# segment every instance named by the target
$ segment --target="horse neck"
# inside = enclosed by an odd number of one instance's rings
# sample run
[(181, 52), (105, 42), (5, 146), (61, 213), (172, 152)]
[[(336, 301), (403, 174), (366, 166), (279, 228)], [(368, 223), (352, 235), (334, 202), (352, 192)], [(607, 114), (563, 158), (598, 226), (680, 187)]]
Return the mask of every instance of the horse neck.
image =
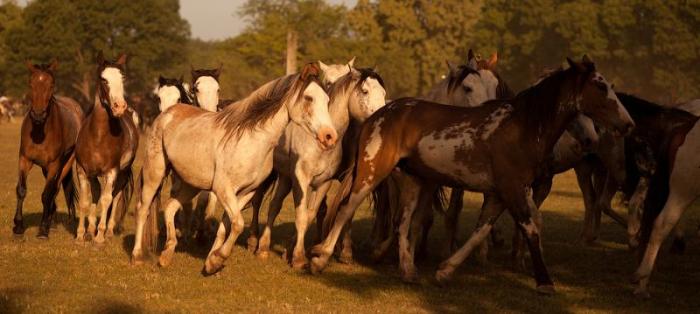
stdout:
[(443, 79), (437, 83), (425, 94), (424, 99), (436, 102), (441, 103), (453, 105), (449, 103), (448, 90), (448, 79)]
[[(107, 130), (114, 131), (116, 127), (116, 129), (121, 131), (121, 126), (119, 122), (119, 118), (112, 116), (104, 106), (100, 102), (99, 94), (100, 93), (96, 94), (92, 112), (91, 111), (90, 118), (93, 122), (89, 124), (94, 134), (103, 134)], [(129, 114), (126, 111), (125, 114)]]
[[(525, 95), (522, 99), (516, 100), (517, 111), (523, 118), (522, 131), (525, 136), (525, 142), (537, 151), (538, 160), (543, 160), (549, 157), (553, 151), (555, 145), (566, 129), (578, 113), (578, 110), (575, 102), (578, 101), (573, 93), (565, 84), (572, 84), (566, 80), (561, 80), (557, 82), (549, 82), (547, 85), (556, 92), (548, 93), (538, 93)], [(542, 106), (536, 110), (538, 114), (535, 118), (532, 115), (532, 105)], [(540, 122), (532, 126), (533, 119)]]
[(349, 86), (344, 88), (333, 89), (332, 93), (330, 96), (331, 101), (329, 105), (329, 112), (332, 122), (335, 127), (339, 137), (342, 137), (349, 125), (350, 121), (349, 105), (350, 101), (350, 92), (348, 92)]

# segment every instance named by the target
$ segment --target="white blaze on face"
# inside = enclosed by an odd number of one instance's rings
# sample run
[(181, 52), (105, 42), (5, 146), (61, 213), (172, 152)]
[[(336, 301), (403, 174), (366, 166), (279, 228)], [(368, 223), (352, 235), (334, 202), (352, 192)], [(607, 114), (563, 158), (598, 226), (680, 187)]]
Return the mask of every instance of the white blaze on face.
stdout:
[(357, 92), (359, 95), (357, 103), (350, 104), (350, 112), (353, 117), (362, 122), (386, 104), (386, 91), (376, 79), (372, 78), (367, 78)]
[(157, 92), (160, 101), (159, 106), (160, 111), (162, 112), (179, 102), (180, 96), (180, 92), (178, 88), (170, 85), (166, 85), (159, 88)]
[(217, 110), (217, 106), (219, 102), (219, 83), (213, 77), (207, 76), (202, 76), (197, 79), (195, 83), (196, 93), (195, 97), (196, 97), (200, 107), (206, 110), (215, 112)]
[(124, 95), (124, 91), (123, 76), (121, 72), (118, 68), (112, 67), (106, 67), (101, 74), (101, 78), (105, 80), (109, 88), (109, 92), (110, 104), (118, 103), (121, 102), (125, 103)]
[(481, 80), (484, 87), (486, 91), (486, 95), (488, 98), (488, 100), (495, 99), (497, 98), (498, 79), (491, 70), (479, 70)]
[(307, 118), (312, 132), (316, 133), (322, 128), (334, 128), (330, 116), (328, 108), (329, 97), (323, 89), (315, 82), (311, 82), (303, 92), (302, 96), (305, 100), (312, 99), (309, 109), (306, 113), (311, 113)]

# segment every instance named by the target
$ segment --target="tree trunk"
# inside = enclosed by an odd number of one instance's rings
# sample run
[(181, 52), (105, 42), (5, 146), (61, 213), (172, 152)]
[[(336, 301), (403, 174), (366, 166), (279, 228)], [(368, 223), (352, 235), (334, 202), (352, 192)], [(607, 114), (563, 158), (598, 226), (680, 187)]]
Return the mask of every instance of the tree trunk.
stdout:
[(287, 75), (291, 74), (296, 73), (297, 69), (297, 50), (298, 42), (297, 33), (293, 30), (289, 28), (287, 35), (287, 39), (286, 62), (286, 73)]

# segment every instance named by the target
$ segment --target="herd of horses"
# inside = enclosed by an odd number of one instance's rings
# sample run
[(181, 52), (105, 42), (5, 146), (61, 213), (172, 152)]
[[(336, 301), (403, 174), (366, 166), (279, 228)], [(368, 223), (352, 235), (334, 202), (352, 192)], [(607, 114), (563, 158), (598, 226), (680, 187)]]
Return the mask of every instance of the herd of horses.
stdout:
[[(94, 103), (85, 111), (72, 99), (55, 95), (54, 72), (59, 64), (28, 64), (31, 106), (22, 124), (14, 235), (24, 234), (23, 211), (27, 173), (37, 164), (47, 180), (41, 197), (43, 210), (38, 236), (47, 239), (56, 209), (55, 197), (62, 186), (71, 220), (77, 217), (76, 241), (101, 244), (119, 232), (134, 193), (136, 221), (132, 263), (138, 265), (158, 247), (159, 231), (167, 233), (158, 262), (162, 267), (171, 264), (178, 238), (197, 236), (203, 243), (213, 242), (201, 273), (208, 276), (221, 270), (245, 226), (242, 211), (248, 207), (254, 208), (247, 248), (263, 258), (269, 255), (272, 229), (286, 195), (293, 193), (296, 234), (286, 257), (292, 267), (320, 273), (336, 251), (341, 261), (352, 259), (351, 221), (358, 206), (371, 195), (376, 217), (371, 236), (374, 260), (381, 260), (391, 248), (397, 247), (402, 279), (410, 283), (418, 279), (414, 257), (425, 250), (435, 212), (444, 214), (449, 256), (435, 273), (436, 282), (446, 283), (460, 264), (476, 249), (484, 259), (490, 245), (504, 245), (495, 223), (504, 210), (511, 214), (516, 230), (512, 246), (513, 260), (522, 266), (528, 250), (538, 293), (553, 294), (554, 285), (544, 260), (541, 240), (542, 218), (539, 208), (551, 190), (553, 176), (574, 168), (583, 195), (585, 208), (584, 240), (596, 241), (602, 212), (627, 228), (630, 246), (640, 251), (640, 264), (634, 275), (637, 295), (648, 296), (648, 282), (661, 244), (673, 230), (684, 211), (700, 193), (694, 178), (700, 177), (700, 101), (691, 102), (678, 109), (655, 104), (615, 90), (587, 56), (544, 74), (534, 85), (516, 94), (497, 72), (498, 56), (482, 59), (470, 50), (465, 65), (448, 64), (449, 72), (425, 97), (396, 99), (387, 103), (384, 81), (373, 69), (354, 67), (354, 59), (346, 64), (309, 63), (298, 73), (276, 78), (236, 102), (219, 100), (219, 70), (193, 70), (191, 88), (181, 79), (160, 78), (155, 92), (161, 112), (143, 134), (144, 164), (137, 173), (133, 168), (141, 135), (138, 118), (125, 100), (125, 54), (110, 62), (98, 54)], [(484, 199), (477, 225), (465, 243), (458, 247), (455, 235), (465, 190), (483, 194)], [(620, 190), (629, 202), (627, 218), (611, 210), (612, 198)], [(315, 218), (318, 243), (309, 250), (305, 248), (306, 231)], [(261, 233), (258, 217), (265, 197), (271, 193), (267, 218)], [(161, 205), (161, 192), (167, 177), (171, 182), (170, 197)], [(683, 249), (681, 228), (676, 228), (674, 248)], [(328, 195), (332, 182), (340, 181), (336, 194)], [(216, 217), (217, 202), (224, 208), (224, 217)], [(165, 226), (162, 230), (158, 218), (162, 210)]]

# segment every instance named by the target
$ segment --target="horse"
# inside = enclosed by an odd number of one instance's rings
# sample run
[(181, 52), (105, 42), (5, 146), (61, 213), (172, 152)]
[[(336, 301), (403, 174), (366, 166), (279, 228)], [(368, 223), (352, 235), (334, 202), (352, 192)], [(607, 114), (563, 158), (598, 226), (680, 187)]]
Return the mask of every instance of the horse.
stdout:
[[(127, 58), (126, 54), (121, 54), (116, 61), (105, 60), (101, 51), (97, 56), (96, 88), (94, 105), (78, 135), (76, 146), (77, 173), (80, 191), (78, 223), (76, 234), (76, 242), (81, 243), (94, 239), (96, 244), (101, 244), (114, 235), (115, 226), (119, 229), (130, 200), (132, 187), (132, 165), (135, 158), (139, 140), (139, 133), (124, 97), (124, 70)], [(95, 208), (90, 205), (95, 204), (100, 212), (100, 220), (95, 237)], [(91, 207), (88, 219), (88, 228), (86, 234), (84, 221), (86, 210)], [(93, 195), (91, 200), (87, 195)]]
[[(154, 222), (156, 217), (157, 206), (151, 206), (152, 201), (158, 203), (161, 184), (168, 171), (173, 169), (173, 174), (179, 178), (180, 187), (171, 191), (171, 198), (165, 206), (165, 216), (168, 238), (159, 262), (167, 265), (172, 257), (177, 240), (174, 234), (174, 216), (181, 204), (190, 200), (202, 190), (213, 191), (225, 209), (226, 219), (219, 223), (216, 238), (207, 257), (202, 273), (208, 275), (218, 272), (223, 266), (244, 226), (241, 210), (250, 201), (259, 185), (270, 175), (273, 167), (273, 150), (290, 122), (300, 125), (303, 131), (314, 135), (315, 142), (327, 150), (336, 145), (337, 135), (328, 111), (328, 98), (319, 79), (319, 68), (313, 64), (307, 64), (300, 73), (279, 78), (267, 83), (246, 97), (220, 112), (211, 112), (191, 106), (177, 104), (157, 117), (147, 141), (145, 162), (142, 171), (141, 204), (138, 204), (135, 244), (132, 253), (132, 264), (141, 264), (143, 259), (143, 247), (152, 250), (157, 227)], [(231, 232), (225, 240), (228, 228)]]
[[(330, 150), (321, 149), (309, 134), (302, 131), (298, 125), (290, 123), (274, 151), (274, 171), (277, 177), (277, 183), (268, 212), (266, 225), (258, 243), (257, 218), (261, 201), (253, 202), (254, 210), (251, 235), (248, 242), (251, 247), (259, 244), (257, 251), (258, 256), (265, 258), (269, 255), (270, 238), (275, 219), (281, 209), (284, 198), (292, 191), (295, 202), (297, 235), (290, 264), (296, 269), (302, 269), (308, 262), (305, 255), (304, 242), (307, 227), (315, 217), (333, 179), (337, 178), (342, 167), (344, 149), (341, 144)], [(339, 141), (343, 141), (349, 128), (357, 129), (365, 119), (385, 104), (385, 90), (382, 78), (371, 69), (356, 69), (347, 64), (348, 72), (329, 86), (330, 102), (329, 106), (332, 122), (337, 132)], [(267, 190), (259, 189), (255, 198), (260, 200)]]
[(191, 91), (195, 105), (211, 112), (216, 112), (219, 104), (219, 77), (221, 73), (222, 65), (218, 68), (214, 69), (196, 69), (192, 68), (191, 71), (192, 80)]
[(18, 180), (16, 188), (17, 203), (13, 231), (14, 235), (22, 235), (25, 230), (23, 219), (23, 204), (26, 193), (26, 179), (29, 172), (35, 164), (41, 168), (46, 181), (42, 195), (43, 214), (38, 235), (39, 238), (48, 238), (52, 220), (56, 210), (55, 197), (61, 184), (68, 208), (70, 220), (74, 219), (75, 213), (76, 190), (72, 178), (72, 167), (75, 157), (74, 152), (78, 133), (83, 121), (84, 114), (79, 104), (71, 98), (56, 96), (54, 92), (55, 82), (54, 73), (58, 66), (58, 62), (54, 60), (49, 64), (33, 64), (27, 60), (26, 65), (30, 72), (30, 110), (22, 121), (18, 166)]
[(180, 103), (193, 105), (193, 101), (191, 100), (187, 91), (183, 83), (183, 78), (176, 79), (172, 78), (166, 78), (162, 76), (159, 76), (159, 80), (158, 86), (155, 92), (160, 112), (163, 112), (173, 105)]
[[(312, 249), (311, 273), (319, 273), (326, 266), (342, 228), (365, 197), (397, 167), (421, 189), (435, 190), (439, 184), (486, 193), (478, 225), (468, 241), (452, 256), (441, 264), (434, 278), (440, 283), (445, 283), (474, 247), (482, 242), (503, 210), (507, 209), (526, 237), (533, 261), (534, 275), (539, 293), (554, 293), (554, 285), (549, 275), (542, 256), (538, 227), (529, 215), (534, 209), (531, 186), (543, 161), (551, 155), (553, 147), (571, 121), (580, 113), (584, 113), (600, 124), (625, 135), (634, 127), (634, 123), (603, 76), (596, 71), (594, 63), (585, 54), (580, 63), (567, 58), (570, 68), (552, 73), (538, 84), (525, 90), (509, 100), (494, 100), (474, 108), (460, 108), (412, 98), (405, 98), (394, 101), (378, 111), (366, 121), (360, 134), (353, 173), (344, 180), (338, 196), (331, 207), (341, 206), (331, 230), (323, 242)], [(414, 208), (419, 201), (415, 196), (408, 205)]]
[[(641, 130), (636, 136), (644, 138), (655, 153), (656, 161), (656, 168), (649, 182), (648, 192), (643, 205), (644, 209), (641, 225), (641, 238), (640, 253), (641, 261), (633, 276), (633, 281), (638, 284), (634, 291), (635, 295), (646, 298), (650, 296), (648, 288), (650, 278), (660, 247), (665, 239), (677, 224), (683, 213), (700, 194), (700, 187), (696, 184), (700, 171), (700, 127), (697, 116), (689, 114), (683, 116), (672, 110), (667, 109), (664, 115), (668, 118), (678, 115), (677, 119), (658, 119), (666, 125), (661, 127), (666, 130), (662, 136), (653, 136), (645, 138), (645, 134)], [(658, 111), (658, 108), (643, 108), (640, 110)]]
[(352, 57), (346, 64), (332, 64), (328, 65), (321, 61), (318, 61), (319, 67), (323, 74), (322, 81), (325, 85), (327, 87), (331, 85), (340, 78), (346, 75), (350, 68), (354, 67), (354, 62), (356, 58)]

